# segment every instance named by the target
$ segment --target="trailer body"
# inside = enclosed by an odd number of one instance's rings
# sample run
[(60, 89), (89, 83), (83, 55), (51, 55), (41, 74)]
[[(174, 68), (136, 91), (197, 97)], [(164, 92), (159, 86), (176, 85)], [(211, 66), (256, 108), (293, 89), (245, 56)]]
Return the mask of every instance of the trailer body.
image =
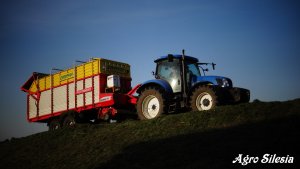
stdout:
[[(136, 102), (136, 98), (132, 96), (131, 86), (130, 65), (125, 63), (100, 58), (96, 58), (68, 69), (48, 74), (34, 72), (24, 85), (20, 89), (27, 93), (27, 119), (31, 122), (49, 122), (53, 119), (60, 117), (61, 118), (62, 114), (87, 112), (88, 110), (92, 110), (93, 118), (102, 118), (108, 115), (112, 116), (116, 114), (118, 108), (128, 108)], [(110, 82), (108, 88), (107, 83), (107, 78), (112, 76), (118, 78), (118, 84), (114, 85), (114, 82)]]

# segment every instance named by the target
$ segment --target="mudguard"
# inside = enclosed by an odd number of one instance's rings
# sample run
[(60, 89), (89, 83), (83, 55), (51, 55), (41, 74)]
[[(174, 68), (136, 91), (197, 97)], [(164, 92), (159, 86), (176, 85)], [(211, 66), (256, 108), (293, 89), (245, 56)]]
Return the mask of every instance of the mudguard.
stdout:
[(147, 87), (152, 86), (158, 86), (165, 90), (167, 93), (172, 94), (173, 92), (173, 91), (170, 85), (167, 81), (160, 79), (152, 79), (154, 80), (149, 80), (145, 82), (141, 85), (137, 91), (137, 93), (141, 94), (140, 93), (141, 91)]

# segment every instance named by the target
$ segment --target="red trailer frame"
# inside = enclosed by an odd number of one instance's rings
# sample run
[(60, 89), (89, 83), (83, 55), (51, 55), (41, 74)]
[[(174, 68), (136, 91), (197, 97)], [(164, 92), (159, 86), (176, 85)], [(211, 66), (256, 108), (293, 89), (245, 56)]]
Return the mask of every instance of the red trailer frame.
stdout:
[[(45, 74), (34, 73), (21, 88), (21, 90), (27, 92), (27, 120), (30, 122), (49, 122), (49, 120), (62, 115), (62, 114), (70, 112), (74, 112), (79, 113), (84, 112), (87, 110), (97, 110), (98, 118), (103, 118), (108, 115), (111, 116), (115, 116), (119, 109), (129, 109), (135, 106), (137, 102), (137, 98), (133, 95), (142, 84), (137, 85), (131, 90), (127, 93), (121, 93), (113, 92), (107, 93), (105, 92), (106, 80), (107, 75), (101, 73), (80, 79), (76, 79), (72, 82), (67, 83), (41, 91), (38, 88), (37, 92), (33, 93), (29, 91), (29, 86), (40, 76), (44, 76)], [(50, 99), (50, 102), (46, 99)], [(122, 78), (121, 81), (122, 84)]]

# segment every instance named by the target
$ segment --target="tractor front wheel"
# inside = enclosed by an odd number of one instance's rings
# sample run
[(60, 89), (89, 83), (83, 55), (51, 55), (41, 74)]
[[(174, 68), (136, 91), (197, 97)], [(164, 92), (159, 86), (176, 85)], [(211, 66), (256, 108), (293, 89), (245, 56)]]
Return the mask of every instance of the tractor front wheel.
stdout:
[(159, 117), (164, 111), (166, 106), (164, 97), (163, 93), (158, 90), (159, 89), (150, 88), (146, 88), (140, 95), (137, 104), (137, 111), (139, 119), (144, 120), (153, 119)]
[(217, 104), (217, 97), (214, 90), (210, 87), (208, 86), (201, 86), (197, 88), (196, 88), (192, 94), (191, 98), (190, 99), (190, 105), (192, 110), (195, 111), (200, 111), (213, 109)]

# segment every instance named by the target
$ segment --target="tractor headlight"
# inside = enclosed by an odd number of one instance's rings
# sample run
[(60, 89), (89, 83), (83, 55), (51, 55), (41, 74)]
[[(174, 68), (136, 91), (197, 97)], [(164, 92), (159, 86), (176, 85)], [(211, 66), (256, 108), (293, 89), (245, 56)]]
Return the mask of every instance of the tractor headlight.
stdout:
[(216, 79), (219, 86), (224, 87), (231, 87), (231, 85), (232, 85), (230, 80), (226, 78), (219, 78), (217, 79)]

